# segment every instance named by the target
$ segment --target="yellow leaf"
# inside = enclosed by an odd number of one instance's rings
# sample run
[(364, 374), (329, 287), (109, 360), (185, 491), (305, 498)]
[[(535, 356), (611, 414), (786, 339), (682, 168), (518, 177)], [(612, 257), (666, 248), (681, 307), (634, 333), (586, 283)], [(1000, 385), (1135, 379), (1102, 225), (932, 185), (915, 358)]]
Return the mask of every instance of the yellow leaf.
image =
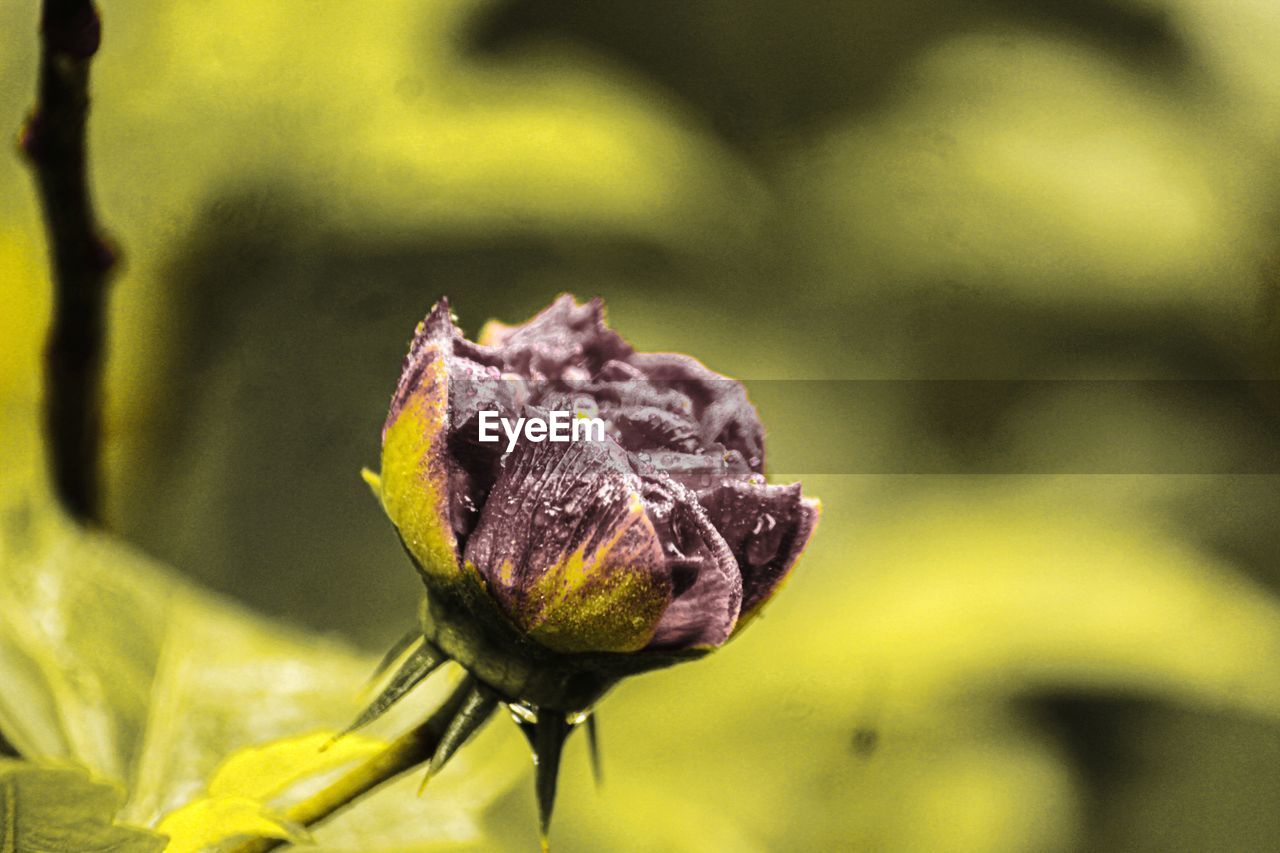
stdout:
[(231, 838), (244, 835), (282, 839), (295, 843), (308, 843), (311, 839), (305, 828), (276, 815), (255, 799), (241, 796), (225, 796), (198, 799), (167, 815), (156, 829), (170, 837), (164, 853), (194, 853)]
[(373, 755), (387, 746), (381, 739), (352, 734), (333, 741), (334, 731), (318, 731), (236, 751), (214, 772), (208, 787), (208, 794), (213, 798), (244, 797), (267, 802), (303, 779)]

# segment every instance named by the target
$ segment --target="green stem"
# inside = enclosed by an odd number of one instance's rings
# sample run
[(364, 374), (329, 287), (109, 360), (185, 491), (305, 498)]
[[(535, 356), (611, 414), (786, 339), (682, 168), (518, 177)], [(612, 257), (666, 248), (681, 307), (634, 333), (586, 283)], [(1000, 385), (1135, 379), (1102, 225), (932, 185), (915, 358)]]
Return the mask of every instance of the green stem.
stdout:
[[(317, 793), (286, 810), (283, 816), (289, 821), (305, 826), (311, 826), (331, 816), (366, 794), (406, 772), (429, 761), (453, 719), (458, 713), (471, 689), (470, 680), (459, 685), (439, 709), (416, 728), (401, 736), (384, 750)], [(232, 849), (231, 853), (264, 853), (285, 844), (284, 840), (260, 838), (243, 842)]]

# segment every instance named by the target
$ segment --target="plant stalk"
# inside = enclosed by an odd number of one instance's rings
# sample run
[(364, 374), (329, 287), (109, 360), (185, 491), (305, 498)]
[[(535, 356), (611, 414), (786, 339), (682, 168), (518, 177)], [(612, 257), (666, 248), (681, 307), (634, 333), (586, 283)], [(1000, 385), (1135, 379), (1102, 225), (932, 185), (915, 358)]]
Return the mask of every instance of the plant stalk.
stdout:
[(20, 145), (34, 172), (49, 245), (53, 291), (53, 316), (45, 351), (45, 389), (44, 422), (48, 446), (47, 458), (55, 495), (72, 516), (84, 523), (101, 523), (100, 474), (102, 367), (105, 348), (108, 281), (118, 253), (98, 226), (88, 184), (86, 131), (89, 108), (89, 69), (102, 37), (99, 15), (91, 0), (43, 0), (40, 25), (41, 49), (36, 102), (20, 136)]
[[(397, 739), (385, 749), (320, 791), (286, 810), (283, 816), (290, 822), (310, 827), (333, 815), (366, 794), (406, 772), (430, 761), (448, 727), (460, 710), (471, 689), (470, 680), (465, 680), (453, 692), (439, 709), (415, 728)], [(281, 839), (256, 838), (233, 847), (231, 853), (265, 853), (287, 843)]]

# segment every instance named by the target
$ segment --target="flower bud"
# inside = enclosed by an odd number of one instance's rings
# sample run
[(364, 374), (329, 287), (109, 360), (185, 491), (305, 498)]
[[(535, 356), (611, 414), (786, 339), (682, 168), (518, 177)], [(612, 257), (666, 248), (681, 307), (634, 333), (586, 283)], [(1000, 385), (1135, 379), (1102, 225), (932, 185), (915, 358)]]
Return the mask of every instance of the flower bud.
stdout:
[(381, 475), (369, 479), (427, 587), (421, 622), (431, 668), (447, 657), (461, 663), (485, 691), (473, 704), (487, 709), (495, 696), (537, 715), (555, 719), (554, 731), (529, 729), (531, 744), (563, 740), (565, 719), (578, 719), (618, 678), (704, 655), (724, 644), (774, 597), (813, 533), (820, 508), (795, 486), (765, 485), (763, 427), (742, 386), (685, 355), (636, 352), (606, 324), (600, 300), (579, 304), (567, 294), (523, 325), (489, 323), (475, 343), (462, 336), (442, 299), (416, 330), (382, 433)]

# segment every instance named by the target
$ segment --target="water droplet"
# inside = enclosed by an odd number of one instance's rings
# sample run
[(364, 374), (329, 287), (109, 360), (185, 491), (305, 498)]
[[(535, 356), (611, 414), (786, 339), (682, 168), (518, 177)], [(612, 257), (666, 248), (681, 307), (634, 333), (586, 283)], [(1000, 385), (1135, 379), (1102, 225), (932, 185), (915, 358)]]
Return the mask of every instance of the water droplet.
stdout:
[(518, 702), (508, 703), (509, 710), (514, 720), (518, 723), (536, 724), (538, 720), (537, 711), (536, 707), (523, 703)]
[(776, 519), (769, 513), (764, 513), (757, 521), (752, 533), (757, 536), (763, 531), (771, 531), (776, 527), (777, 523)]

